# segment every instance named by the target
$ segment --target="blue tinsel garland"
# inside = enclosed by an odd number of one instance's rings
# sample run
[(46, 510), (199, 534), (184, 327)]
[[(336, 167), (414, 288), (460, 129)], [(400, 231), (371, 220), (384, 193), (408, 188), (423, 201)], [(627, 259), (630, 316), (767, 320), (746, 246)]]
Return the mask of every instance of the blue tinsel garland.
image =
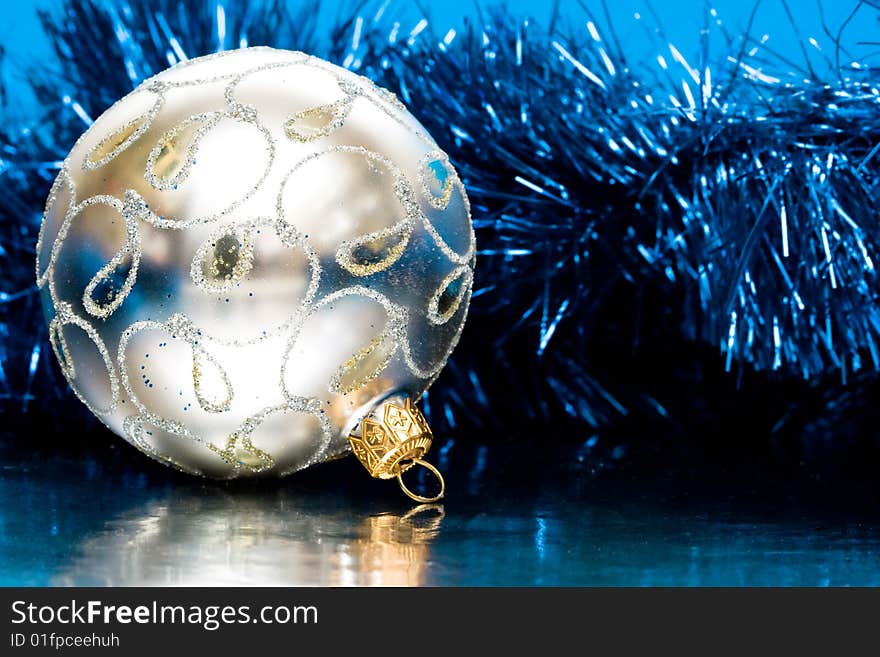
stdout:
[(41, 15), (59, 61), (28, 72), (43, 114), (30, 124), (0, 129), (2, 204), (0, 208), (0, 253), (4, 272), (0, 306), (0, 395), (10, 408), (68, 397), (65, 385), (49, 358), (33, 273), (33, 250), (45, 196), (62, 157), (89, 121), (142, 80), (180, 59), (247, 44), (306, 50), (364, 74), (397, 93), (452, 157), (470, 193), (480, 249), (472, 312), (460, 349), (427, 403), (440, 430), (487, 425), (511, 431), (565, 416), (581, 441), (614, 425), (639, 432), (638, 418), (660, 419), (678, 428), (711, 425), (726, 414), (753, 412), (743, 404), (763, 403), (755, 429), (829, 428), (823, 417), (854, 406), (846, 378), (859, 371), (859, 386), (872, 385), (880, 360), (880, 101), (878, 70), (863, 62), (830, 65), (825, 73), (788, 69), (745, 35), (731, 36), (719, 28), (704, 37), (723, 40), (727, 57), (711, 62), (707, 47), (692, 61), (670, 44), (652, 66), (629, 63), (609, 24), (603, 30), (586, 8), (584, 33), (566, 33), (491, 10), (446, 36), (434, 34), (425, 19), (401, 25), (392, 14), (393, 6), (369, 4), (337, 20), (330, 32), (316, 28), (317, 2), (293, 10), (280, 0), (217, 2), (69, 0), (62, 13)]

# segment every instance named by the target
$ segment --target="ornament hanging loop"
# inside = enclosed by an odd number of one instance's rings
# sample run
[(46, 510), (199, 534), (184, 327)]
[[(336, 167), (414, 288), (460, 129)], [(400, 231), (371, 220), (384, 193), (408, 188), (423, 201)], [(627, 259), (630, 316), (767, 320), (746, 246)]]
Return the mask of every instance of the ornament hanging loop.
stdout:
[[(434, 465), (417, 458), (412, 460), (409, 466), (400, 469), (397, 475), (398, 484), (403, 492), (412, 500), (423, 503), (430, 503), (438, 501), (443, 498), (445, 491), (445, 482), (441, 474)], [(403, 481), (403, 474), (413, 466), (420, 465), (432, 473), (436, 478), (440, 486), (439, 492), (434, 496), (428, 497), (417, 494), (410, 490)]]
[[(394, 395), (382, 401), (348, 434), (351, 451), (374, 478), (385, 479), (397, 478), (401, 490), (412, 500), (422, 503), (436, 502), (442, 498), (445, 492), (445, 482), (439, 471), (431, 464), (421, 459), (431, 446), (433, 435), (422, 413), (409, 397)], [(418, 464), (430, 471), (437, 479), (440, 485), (440, 493), (431, 497), (419, 495), (410, 490), (403, 481), (403, 473)]]

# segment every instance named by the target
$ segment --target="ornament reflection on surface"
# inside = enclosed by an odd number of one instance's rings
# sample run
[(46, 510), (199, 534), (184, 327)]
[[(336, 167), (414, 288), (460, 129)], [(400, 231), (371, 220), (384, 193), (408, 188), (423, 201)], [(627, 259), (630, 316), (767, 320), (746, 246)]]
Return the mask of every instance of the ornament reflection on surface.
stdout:
[(431, 543), (438, 535), (444, 514), (443, 505), (420, 505), (405, 512), (364, 515), (340, 506), (329, 509), (306, 503), (299, 509), (285, 508), (291, 499), (280, 496), (226, 494), (215, 496), (164, 500), (136, 514), (125, 514), (107, 524), (106, 529), (82, 542), (68, 566), (57, 575), (52, 584), (64, 586), (89, 586), (230, 585), (413, 586), (424, 585), (431, 556)]

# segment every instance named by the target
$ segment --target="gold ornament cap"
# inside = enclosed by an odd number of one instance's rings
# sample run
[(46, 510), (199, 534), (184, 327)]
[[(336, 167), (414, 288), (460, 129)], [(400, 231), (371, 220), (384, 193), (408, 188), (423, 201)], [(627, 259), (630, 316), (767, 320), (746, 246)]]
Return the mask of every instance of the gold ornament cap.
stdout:
[[(424, 416), (409, 397), (394, 396), (379, 403), (349, 434), (348, 438), (353, 453), (373, 478), (386, 479), (397, 478), (402, 491), (413, 500), (424, 503), (436, 502), (444, 496), (445, 483), (441, 474), (434, 466), (422, 459), (432, 444), (433, 435)], [(403, 474), (416, 465), (420, 465), (434, 474), (440, 485), (440, 492), (432, 497), (421, 496), (410, 490), (403, 481)]]

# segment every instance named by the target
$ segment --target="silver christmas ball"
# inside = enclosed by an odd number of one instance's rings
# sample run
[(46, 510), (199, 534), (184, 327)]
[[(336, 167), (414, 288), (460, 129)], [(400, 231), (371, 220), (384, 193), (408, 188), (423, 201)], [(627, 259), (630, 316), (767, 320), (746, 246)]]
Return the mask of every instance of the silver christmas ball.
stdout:
[(49, 195), (37, 250), (37, 273), (53, 349), (72, 390), (109, 428), (149, 455), (185, 471), (216, 477), (290, 473), (348, 450), (347, 433), (382, 400), (393, 394), (418, 399), (440, 372), (460, 337), (470, 297), (475, 247), (466, 193), (448, 158), (393, 94), (352, 73), (306, 54), (262, 48), (250, 48), (186, 61), (148, 80), (107, 110), (73, 146)]

